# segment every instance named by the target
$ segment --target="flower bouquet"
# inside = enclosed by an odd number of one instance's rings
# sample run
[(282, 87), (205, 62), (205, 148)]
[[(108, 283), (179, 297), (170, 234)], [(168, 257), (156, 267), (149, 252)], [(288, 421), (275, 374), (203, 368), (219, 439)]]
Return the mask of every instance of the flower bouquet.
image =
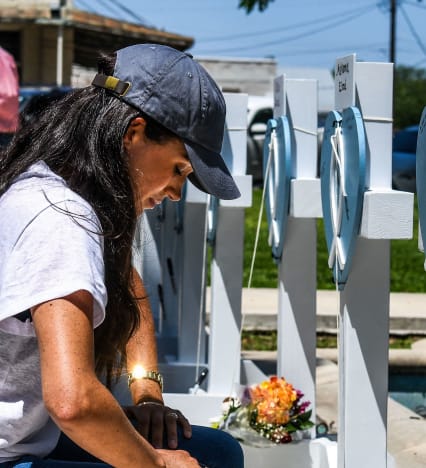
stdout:
[(303, 438), (303, 432), (311, 428), (314, 424), (310, 419), (312, 411), (307, 409), (311, 403), (307, 401), (302, 402), (303, 393), (296, 389), (283, 378), (274, 376), (256, 386), (244, 387), (241, 398), (228, 397), (224, 401), (224, 408), (222, 420), (218, 423), (218, 428), (226, 431), (242, 442), (258, 447), (265, 447), (278, 444), (283, 444)]

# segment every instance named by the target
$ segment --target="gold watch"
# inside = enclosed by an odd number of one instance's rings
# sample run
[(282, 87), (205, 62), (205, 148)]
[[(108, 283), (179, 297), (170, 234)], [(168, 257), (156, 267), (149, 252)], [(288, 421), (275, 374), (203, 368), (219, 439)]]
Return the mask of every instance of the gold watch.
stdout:
[(148, 379), (154, 381), (160, 386), (161, 392), (163, 392), (163, 377), (159, 372), (155, 371), (143, 371), (142, 373), (138, 372), (136, 377), (131, 373), (128, 374), (128, 386), (130, 387), (132, 383), (136, 380), (143, 379)]

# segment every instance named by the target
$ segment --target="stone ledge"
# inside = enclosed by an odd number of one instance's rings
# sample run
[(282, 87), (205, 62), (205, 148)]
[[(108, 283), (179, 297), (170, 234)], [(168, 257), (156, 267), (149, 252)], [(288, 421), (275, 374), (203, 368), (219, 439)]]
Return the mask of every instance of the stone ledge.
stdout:
[[(407, 408), (388, 397), (388, 450), (394, 459), (398, 468), (420, 468), (426, 466), (426, 420)], [(317, 349), (316, 383), (316, 406), (318, 420), (325, 422), (329, 426), (331, 435), (338, 433), (338, 410), (337, 406), (338, 396), (338, 366), (332, 361), (337, 359), (337, 349)], [(276, 357), (276, 352), (270, 352), (242, 351), (243, 359), (251, 359), (261, 367), (261, 361), (272, 363)], [(402, 355), (408, 356), (411, 350), (391, 350), (397, 351), (395, 360)], [(417, 358), (418, 350), (414, 350), (413, 357)], [(409, 351), (406, 353), (400, 353), (400, 351)]]
[[(410, 372), (415, 369), (417, 372), (426, 373), (426, 352), (419, 347), (418, 348), (414, 347), (414, 349), (389, 349), (389, 368), (391, 372)], [(242, 352), (243, 359), (249, 359), (255, 361), (266, 361), (276, 362), (277, 358), (277, 351), (262, 351), (248, 350)], [(337, 363), (338, 359), (338, 348), (317, 348), (316, 355), (318, 364), (325, 362)]]
[[(420, 293), (390, 293), (390, 335), (417, 335), (426, 336), (426, 294)], [(243, 329), (248, 330), (270, 331), (277, 329), (278, 291), (274, 288), (244, 288), (242, 295)], [(337, 329), (337, 318), (339, 303), (339, 296), (337, 292), (332, 290), (318, 290), (317, 295), (317, 332), (336, 334)], [(208, 287), (206, 297), (206, 304), (210, 305), (210, 290)], [(207, 306), (207, 321), (209, 318), (209, 310)]]

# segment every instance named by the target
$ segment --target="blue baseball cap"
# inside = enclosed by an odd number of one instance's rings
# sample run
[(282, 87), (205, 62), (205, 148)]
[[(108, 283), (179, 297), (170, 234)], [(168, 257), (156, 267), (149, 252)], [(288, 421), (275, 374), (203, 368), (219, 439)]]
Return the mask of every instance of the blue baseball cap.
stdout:
[(205, 69), (188, 54), (167, 46), (154, 44), (138, 44), (121, 49), (116, 52), (116, 62), (113, 77), (97, 74), (92, 84), (110, 90), (125, 102), (141, 111), (174, 133), (183, 140), (193, 171), (188, 178), (198, 189), (222, 199), (228, 200), (240, 197), (239, 190), (220, 153), (224, 134), (226, 107), (222, 93), (215, 82)]

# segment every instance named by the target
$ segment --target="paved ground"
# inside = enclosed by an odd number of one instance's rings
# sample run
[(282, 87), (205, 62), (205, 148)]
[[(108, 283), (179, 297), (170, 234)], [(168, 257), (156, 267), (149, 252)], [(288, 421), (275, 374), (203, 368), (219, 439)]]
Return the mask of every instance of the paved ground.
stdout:
[[(394, 458), (398, 468), (424, 468), (426, 464), (426, 420), (389, 398), (388, 407), (388, 450)], [(338, 382), (337, 349), (318, 349), (317, 384), (317, 415), (330, 426), (334, 432), (338, 431), (337, 423), (338, 419), (337, 405), (338, 395)], [(395, 334), (413, 334), (426, 336), (426, 294), (392, 293), (390, 299), (390, 333)], [(244, 290), (242, 305), (245, 329), (276, 329), (276, 316), (278, 297), (276, 289), (256, 289)], [(334, 291), (318, 291), (317, 300), (317, 331), (336, 332), (336, 317), (338, 309), (338, 293)], [(413, 350), (390, 350), (390, 366), (404, 367), (405, 366), (426, 368), (426, 338), (413, 345)], [(276, 360), (276, 352), (244, 352), (244, 357), (273, 367)]]
[[(388, 451), (393, 457), (398, 468), (421, 468), (426, 466), (426, 420), (422, 418), (390, 398), (388, 398)], [(317, 366), (317, 412), (319, 417), (329, 423), (338, 420), (338, 415), (336, 404), (338, 397), (338, 367), (334, 364)], [(334, 431), (338, 430), (337, 423), (334, 424)]]
[[(414, 293), (390, 293), (390, 331), (394, 334), (417, 334), (426, 335), (426, 294)], [(264, 288), (243, 289), (242, 307), (245, 329), (276, 329), (276, 321), (278, 305), (278, 295), (276, 289)], [(317, 294), (317, 330), (322, 331), (335, 331), (339, 304), (339, 294), (335, 291), (319, 290)]]
[[(393, 458), (397, 468), (424, 468), (426, 464), (426, 420), (389, 397), (388, 402), (388, 445), (387, 449)], [(336, 363), (327, 359), (335, 357), (335, 350), (325, 350), (317, 349), (318, 364), (316, 371), (316, 409), (318, 419), (326, 423), (330, 429), (332, 437), (338, 433), (338, 367)], [(273, 368), (276, 361), (276, 352), (253, 352), (247, 351), (242, 353), (244, 358), (253, 360), (257, 365), (267, 373)], [(426, 339), (422, 343), (426, 355)]]

